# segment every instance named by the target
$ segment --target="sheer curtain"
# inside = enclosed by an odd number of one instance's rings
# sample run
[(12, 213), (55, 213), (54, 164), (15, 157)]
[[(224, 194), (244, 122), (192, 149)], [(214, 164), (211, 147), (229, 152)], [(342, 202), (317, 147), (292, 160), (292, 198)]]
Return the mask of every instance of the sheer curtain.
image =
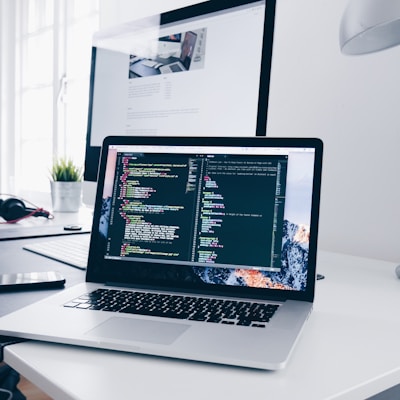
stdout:
[(99, 19), (99, 7), (98, 0), (1, 0), (0, 5), (1, 24), (0, 59), (1, 106), (0, 111), (0, 193), (41, 192), (49, 192), (48, 171), (55, 156), (68, 156), (83, 165), (86, 130), (92, 34), (98, 29)]

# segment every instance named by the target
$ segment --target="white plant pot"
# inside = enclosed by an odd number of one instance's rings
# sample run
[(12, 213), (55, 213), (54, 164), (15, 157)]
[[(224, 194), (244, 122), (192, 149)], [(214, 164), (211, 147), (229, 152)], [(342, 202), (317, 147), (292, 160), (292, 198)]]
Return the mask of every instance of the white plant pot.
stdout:
[(73, 182), (51, 181), (51, 191), (52, 205), (53, 211), (58, 212), (77, 212), (81, 206), (82, 202), (82, 182)]

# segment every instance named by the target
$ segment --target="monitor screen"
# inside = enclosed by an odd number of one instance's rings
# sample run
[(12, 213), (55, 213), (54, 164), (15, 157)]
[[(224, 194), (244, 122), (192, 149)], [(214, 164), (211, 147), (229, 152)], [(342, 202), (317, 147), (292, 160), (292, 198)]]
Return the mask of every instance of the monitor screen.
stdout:
[(224, 136), (244, 136), (265, 135), (266, 129), (269, 86), (275, 11), (275, 0), (234, 0), (229, 2), (209, 1), (125, 24), (96, 34), (93, 41), (90, 93), (85, 169), (85, 181), (96, 181), (100, 149), (104, 137), (111, 135)]

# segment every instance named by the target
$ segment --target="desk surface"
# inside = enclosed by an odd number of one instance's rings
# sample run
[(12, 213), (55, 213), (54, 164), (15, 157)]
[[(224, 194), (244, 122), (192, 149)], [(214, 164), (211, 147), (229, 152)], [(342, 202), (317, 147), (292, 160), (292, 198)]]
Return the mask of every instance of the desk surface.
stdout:
[(90, 208), (82, 207), (79, 212), (64, 213), (62, 212), (52, 212), (53, 219), (49, 219), (42, 217), (32, 217), (24, 219), (14, 224), (8, 224), (0, 217), (0, 241), (14, 239), (39, 237), (63, 235), (71, 234), (71, 232), (64, 230), (64, 226), (73, 224), (82, 226), (82, 232), (90, 232), (92, 220), (92, 211)]
[[(66, 279), (66, 287), (78, 284), (85, 280), (85, 271), (67, 265), (30, 252), (22, 249), (22, 246), (27, 243), (33, 243), (52, 240), (62, 240), (63, 236), (50, 237), (19, 240), (0, 241), (0, 252), (1, 256), (0, 265), (0, 273), (5, 273), (28, 272), (32, 271), (36, 272), (56, 270), (60, 272)], [(49, 295), (54, 293), (57, 289), (37, 290), (19, 292), (6, 292), (0, 294), (0, 316), (7, 314), (36, 301), (38, 301)], [(90, 235), (86, 232), (84, 235)]]
[[(305, 398), (310, 399), (364, 399), (400, 383), (400, 348), (398, 339), (400, 330), (400, 314), (397, 309), (400, 302), (400, 281), (395, 276), (393, 263), (366, 259), (332, 253), (320, 252), (318, 272), (325, 275), (326, 279), (318, 281), (314, 310), (301, 336), (287, 367), (283, 371), (270, 372), (177, 360), (31, 341), (10, 346), (5, 349), (5, 361), (53, 397), (59, 399), (89, 399), (134, 398), (149, 399), (160, 398), (189, 399), (219, 398), (242, 399), (247, 397), (281, 399)], [(82, 279), (82, 271), (73, 269), (72, 280)], [(53, 269), (60, 264), (46, 259), (47, 268), (51, 264)], [(4, 241), (0, 246), (0, 251), (4, 250)]]

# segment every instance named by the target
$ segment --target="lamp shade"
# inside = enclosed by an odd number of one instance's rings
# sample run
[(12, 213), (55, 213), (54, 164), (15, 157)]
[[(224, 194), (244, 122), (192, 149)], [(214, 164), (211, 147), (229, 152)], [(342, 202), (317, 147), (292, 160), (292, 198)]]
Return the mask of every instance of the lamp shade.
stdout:
[(386, 49), (394, 46), (400, 44), (400, 0), (350, 0), (341, 20), (340, 31), (340, 45), (341, 51), (345, 54), (350, 54), (354, 55), (370, 53)]

